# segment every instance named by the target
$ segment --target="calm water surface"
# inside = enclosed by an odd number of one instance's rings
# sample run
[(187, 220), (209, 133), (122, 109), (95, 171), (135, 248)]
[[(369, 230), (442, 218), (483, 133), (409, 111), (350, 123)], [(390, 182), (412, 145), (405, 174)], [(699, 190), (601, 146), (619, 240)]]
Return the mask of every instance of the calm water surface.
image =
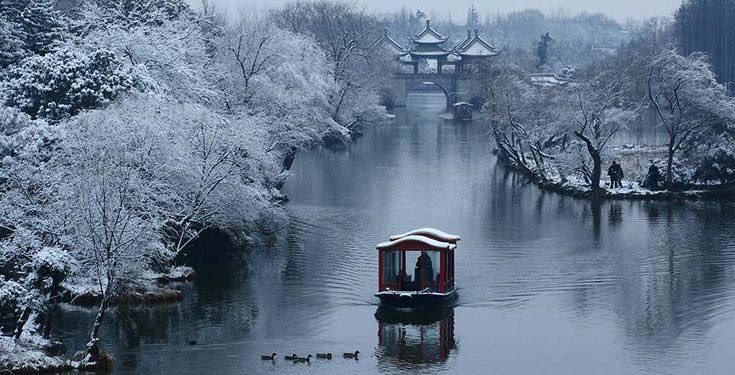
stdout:
[[(732, 374), (735, 364), (735, 204), (703, 203), (590, 202), (543, 192), (496, 164), (486, 130), (480, 123), (455, 123), (435, 115), (444, 97), (414, 96), (393, 122), (370, 131), (345, 153), (317, 150), (297, 157), (294, 167), (295, 176), (286, 186), (292, 223), (281, 234), (252, 250), (248, 261), (227, 259), (199, 266), (200, 276), (195, 283), (180, 286), (186, 294), (181, 304), (114, 312), (103, 328), (104, 346), (115, 355), (117, 373), (333, 374), (381, 373), (540, 374)], [(375, 297), (377, 260), (374, 245), (395, 233), (427, 225), (463, 236), (456, 254), (456, 276), (461, 288), (457, 307), (409, 319), (379, 313)], [(80, 349), (93, 312), (81, 309), (59, 315), (57, 334)], [(335, 359), (295, 365), (282, 360), (282, 354), (338, 353)], [(341, 353), (358, 349), (362, 354), (360, 361), (341, 359)], [(260, 354), (279, 353), (275, 364), (260, 360)]]

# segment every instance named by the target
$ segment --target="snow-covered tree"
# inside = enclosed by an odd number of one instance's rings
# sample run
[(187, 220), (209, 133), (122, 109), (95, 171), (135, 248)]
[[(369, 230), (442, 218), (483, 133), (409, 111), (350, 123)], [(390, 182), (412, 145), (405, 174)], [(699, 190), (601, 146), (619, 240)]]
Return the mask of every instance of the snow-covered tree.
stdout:
[(85, 109), (96, 108), (107, 103), (123, 92), (130, 90), (135, 83), (134, 74), (129, 70), (123, 68), (120, 62), (114, 54), (105, 50), (97, 50), (88, 54), (84, 54), (77, 50), (67, 48), (44, 56), (33, 56), (27, 59), (19, 66), (13, 67), (8, 74), (8, 81), (5, 85), (4, 100), (6, 105), (17, 107), (34, 118), (45, 118), (51, 121), (58, 121), (76, 114)]
[(352, 112), (348, 104), (365, 103), (361, 98), (374, 96), (382, 79), (389, 79), (380, 68), (381, 66), (372, 63), (373, 52), (369, 46), (381, 32), (377, 19), (364, 11), (349, 4), (324, 0), (313, 2), (299, 2), (291, 3), (272, 13), (272, 17), (278, 26), (290, 31), (307, 35), (313, 39), (326, 54), (333, 67), (333, 76), (338, 88), (330, 98), (331, 115), (334, 120), (345, 126), (359, 130), (355, 125), (362, 123), (361, 119), (379, 117), (383, 110), (377, 106), (365, 106)]
[(617, 66), (611, 65), (594, 67), (577, 87), (573, 104), (577, 109), (570, 112), (572, 116), (569, 121), (574, 124), (572, 132), (584, 145), (591, 160), (591, 166), (584, 168), (585, 174), (589, 179), (593, 193), (599, 192), (602, 171), (603, 157), (611, 139), (624, 127), (635, 118), (637, 111), (636, 103), (627, 103), (626, 98), (630, 82), (629, 77), (624, 70)]
[[(162, 0), (144, 3), (146, 11), (135, 11), (135, 16), (121, 16), (117, 6), (103, 5), (92, 2), (82, 7), (78, 29), (79, 39), (78, 44), (91, 51), (101, 48), (112, 51), (121, 58), (123, 64), (129, 69), (144, 71), (149, 78), (145, 85), (170, 94), (182, 100), (196, 102), (224, 109), (230, 105), (221, 86), (226, 86), (229, 72), (216, 64), (217, 57), (224, 54), (226, 50), (220, 45), (219, 32), (221, 25), (213, 24), (210, 16), (206, 15), (197, 16), (187, 9), (174, 12), (169, 9), (179, 9), (179, 1)], [(112, 4), (137, 3), (124, 0), (116, 1)], [(88, 24), (95, 27), (84, 29)]]
[(705, 55), (699, 54), (680, 56), (673, 47), (666, 46), (658, 50), (650, 63), (647, 84), (648, 98), (668, 136), (667, 149), (666, 184), (671, 187), (673, 180), (673, 167), (676, 155), (682, 150), (690, 146), (690, 142), (707, 129), (717, 123), (735, 121), (735, 102), (728, 96), (725, 88), (717, 82)]
[(59, 11), (54, 9), (54, 0), (30, 0), (20, 14), (20, 24), (25, 35), (25, 43), (28, 49), (33, 53), (41, 55), (54, 51), (64, 37), (66, 32), (66, 21)]
[(565, 88), (551, 88), (532, 85), (528, 79), (528, 72), (513, 64), (493, 66), (488, 72), (485, 83), (488, 99), (484, 109), (491, 122), (491, 131), (499, 151), (499, 157), (516, 167), (541, 180), (555, 177), (558, 173), (554, 161), (559, 153), (565, 151), (569, 137), (565, 134), (566, 128), (560, 125), (561, 115), (565, 109), (564, 102), (559, 100), (558, 95), (567, 95)]
[(151, 0), (147, 1), (125, 0), (93, 0), (84, 2), (81, 6), (82, 21), (76, 23), (75, 29), (84, 33), (90, 30), (105, 29), (114, 25), (128, 30), (140, 27), (148, 27), (159, 26), (184, 15), (189, 12), (189, 8), (184, 0)]
[(26, 46), (24, 42), (24, 36), (18, 24), (12, 22), (4, 17), (0, 16), (0, 80), (2, 80), (7, 67), (20, 61), (26, 54)]
[(467, 12), (466, 23), (466, 27), (469, 28), (475, 28), (479, 27), (480, 23), (480, 17), (478, 12), (473, 3), (468, 8)]

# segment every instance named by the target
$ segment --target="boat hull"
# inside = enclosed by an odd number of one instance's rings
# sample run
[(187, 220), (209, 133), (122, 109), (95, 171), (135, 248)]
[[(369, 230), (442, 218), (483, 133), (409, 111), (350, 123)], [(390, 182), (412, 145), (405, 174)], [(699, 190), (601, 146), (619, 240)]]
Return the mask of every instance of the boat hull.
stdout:
[(456, 288), (451, 291), (444, 293), (406, 292), (408, 291), (386, 291), (375, 294), (380, 300), (382, 305), (400, 308), (431, 307), (434, 306), (448, 306), (454, 303), (457, 296)]

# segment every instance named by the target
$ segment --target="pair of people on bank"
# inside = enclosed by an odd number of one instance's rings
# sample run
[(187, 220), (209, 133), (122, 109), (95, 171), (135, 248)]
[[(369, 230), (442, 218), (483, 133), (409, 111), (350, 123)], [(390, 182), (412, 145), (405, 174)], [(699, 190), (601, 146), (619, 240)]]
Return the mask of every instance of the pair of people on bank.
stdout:
[(624, 174), (621, 165), (614, 161), (613, 161), (611, 166), (608, 169), (608, 175), (610, 178), (611, 184), (611, 188), (618, 188), (622, 187), (622, 181)]

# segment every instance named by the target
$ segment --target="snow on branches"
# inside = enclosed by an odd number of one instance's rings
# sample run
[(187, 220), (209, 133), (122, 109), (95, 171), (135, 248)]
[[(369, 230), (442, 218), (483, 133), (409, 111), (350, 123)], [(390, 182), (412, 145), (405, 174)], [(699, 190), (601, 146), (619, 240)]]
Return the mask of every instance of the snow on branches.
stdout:
[(18, 108), (34, 118), (46, 118), (53, 123), (77, 114), (84, 109), (97, 108), (109, 102), (121, 93), (131, 89), (135, 81), (133, 74), (128, 70), (123, 68), (114, 54), (105, 50), (97, 50), (87, 54), (68, 48), (42, 56), (34, 56), (27, 59), (19, 66), (13, 67), (8, 74), (8, 82), (4, 85), (5, 91), (4, 100), (6, 105)]

